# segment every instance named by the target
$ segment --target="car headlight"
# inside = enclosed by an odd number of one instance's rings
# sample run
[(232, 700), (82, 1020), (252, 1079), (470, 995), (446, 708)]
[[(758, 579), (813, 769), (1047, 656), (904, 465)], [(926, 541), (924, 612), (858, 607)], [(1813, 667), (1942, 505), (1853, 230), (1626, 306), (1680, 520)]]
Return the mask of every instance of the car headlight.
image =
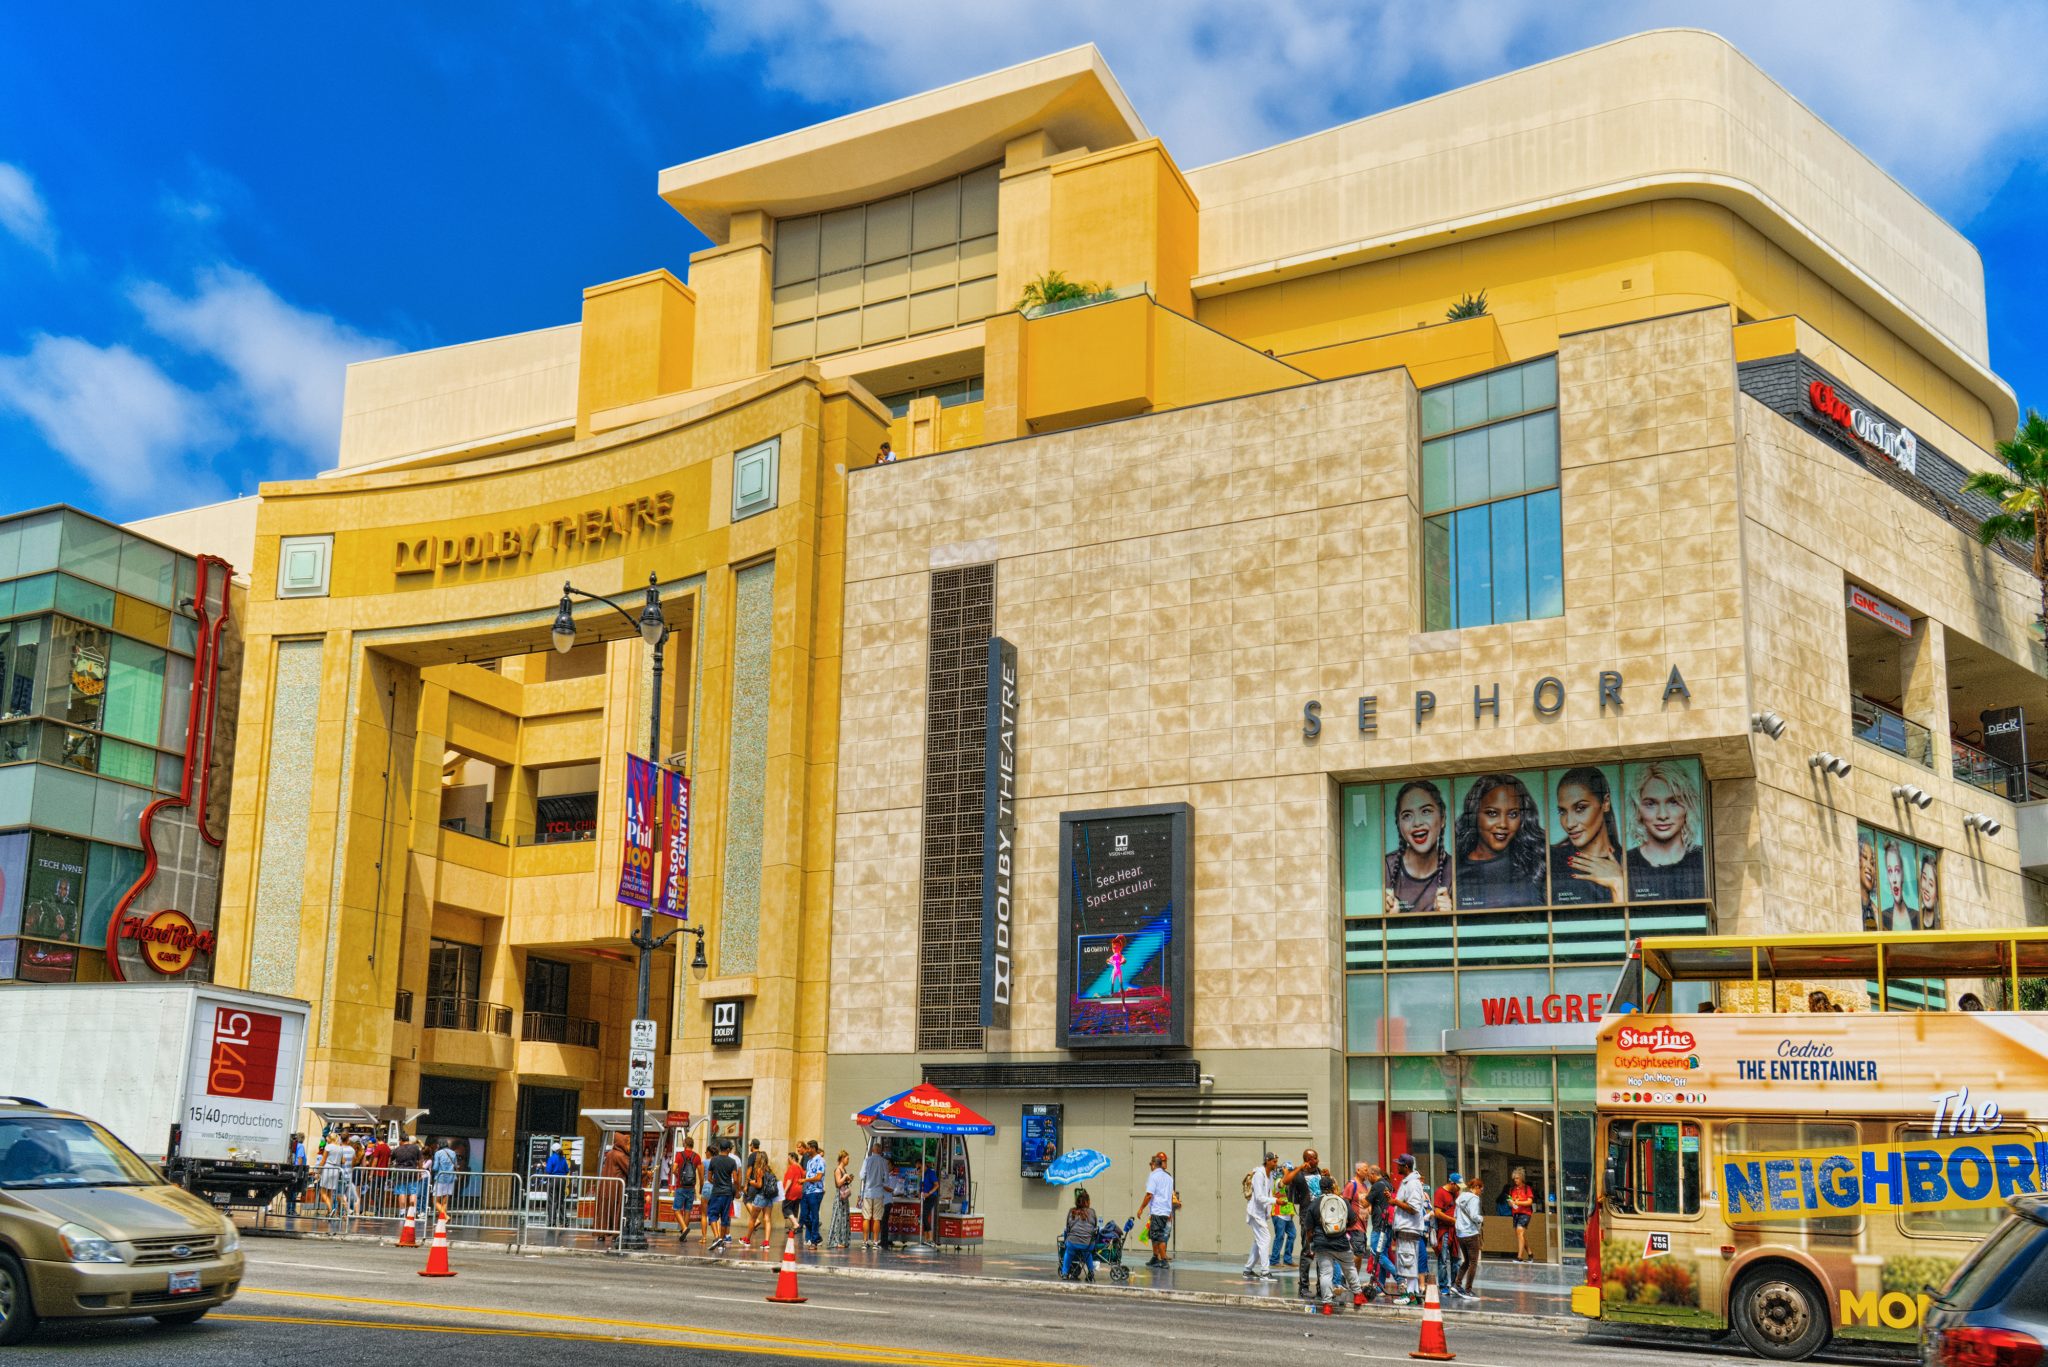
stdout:
[(239, 1231), (232, 1219), (223, 1216), (224, 1231), (220, 1242), (219, 1251), (224, 1254), (239, 1251)]
[(100, 1264), (119, 1264), (125, 1261), (113, 1242), (86, 1227), (73, 1223), (67, 1223), (59, 1227), (58, 1234), (67, 1256), (72, 1262)]

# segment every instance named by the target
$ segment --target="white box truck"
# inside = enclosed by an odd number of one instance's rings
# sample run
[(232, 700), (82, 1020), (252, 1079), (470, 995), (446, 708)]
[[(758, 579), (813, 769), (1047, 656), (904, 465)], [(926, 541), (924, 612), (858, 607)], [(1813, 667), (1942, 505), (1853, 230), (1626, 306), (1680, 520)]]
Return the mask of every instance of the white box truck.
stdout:
[(83, 1115), (100, 1123), (173, 1181), (221, 1206), (264, 1204), (302, 1177), (292, 1167), (292, 1136), (298, 1126), (309, 1006), (305, 1001), (197, 983), (103, 984), (19, 984), (0, 988), (0, 1091)]

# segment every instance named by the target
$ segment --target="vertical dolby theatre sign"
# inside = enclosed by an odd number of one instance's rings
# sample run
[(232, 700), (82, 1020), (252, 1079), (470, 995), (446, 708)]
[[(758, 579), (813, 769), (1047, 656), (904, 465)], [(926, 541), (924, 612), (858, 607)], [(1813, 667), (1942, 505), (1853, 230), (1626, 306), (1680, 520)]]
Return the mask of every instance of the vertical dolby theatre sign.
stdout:
[(984, 765), (984, 827), (982, 903), (982, 982), (980, 1019), (984, 1028), (1009, 1030), (1014, 978), (1012, 954), (1015, 862), (1015, 810), (1017, 755), (1018, 667), (1015, 647), (999, 636), (989, 640)]

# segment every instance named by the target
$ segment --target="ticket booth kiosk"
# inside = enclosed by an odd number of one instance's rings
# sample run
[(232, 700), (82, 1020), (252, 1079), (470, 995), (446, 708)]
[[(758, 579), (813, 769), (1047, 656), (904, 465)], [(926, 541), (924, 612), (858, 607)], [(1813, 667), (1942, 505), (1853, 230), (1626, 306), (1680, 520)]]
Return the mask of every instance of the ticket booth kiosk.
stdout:
[(929, 1248), (979, 1246), (985, 1238), (984, 1217), (977, 1212), (967, 1136), (994, 1134), (993, 1125), (935, 1087), (925, 1083), (863, 1109), (853, 1118), (866, 1132), (869, 1144), (881, 1143), (889, 1168), (885, 1218), (888, 1241)]

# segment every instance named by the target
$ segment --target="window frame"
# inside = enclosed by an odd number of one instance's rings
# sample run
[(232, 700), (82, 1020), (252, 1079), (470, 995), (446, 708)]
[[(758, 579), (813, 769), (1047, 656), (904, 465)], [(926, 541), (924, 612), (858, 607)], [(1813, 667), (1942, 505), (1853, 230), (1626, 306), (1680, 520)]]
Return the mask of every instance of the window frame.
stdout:
[[(1631, 1115), (1610, 1118), (1607, 1123), (1602, 1192), (1603, 1206), (1617, 1214), (1697, 1223), (1701, 1218), (1702, 1169), (1705, 1165), (1706, 1133), (1702, 1119), (1677, 1115)], [(1645, 1125), (1674, 1127), (1679, 1144), (1676, 1185), (1678, 1210), (1669, 1211), (1637, 1204), (1636, 1157), (1641, 1141), (1638, 1132)], [(1684, 1144), (1688, 1129), (1698, 1142), (1692, 1154), (1691, 1187), (1688, 1191)], [(1617, 1166), (1617, 1152), (1626, 1156), (1626, 1172)], [(1627, 1132), (1627, 1143), (1617, 1150), (1616, 1139)], [(1689, 1194), (1692, 1209), (1684, 1209)], [(1651, 1200), (1655, 1200), (1653, 1182)]]

